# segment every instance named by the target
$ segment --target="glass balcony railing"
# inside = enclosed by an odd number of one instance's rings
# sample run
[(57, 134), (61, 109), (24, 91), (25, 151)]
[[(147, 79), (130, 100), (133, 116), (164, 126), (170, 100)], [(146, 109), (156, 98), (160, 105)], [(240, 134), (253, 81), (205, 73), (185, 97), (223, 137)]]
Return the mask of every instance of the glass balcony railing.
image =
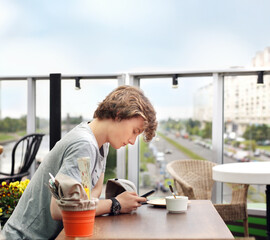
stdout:
[[(166, 164), (173, 160), (201, 158), (221, 164), (233, 162), (252, 161), (270, 161), (270, 90), (269, 69), (229, 69), (220, 71), (201, 71), (121, 74), (84, 76), (61, 76), (61, 132), (62, 136), (74, 126), (82, 121), (90, 121), (98, 102), (102, 100), (110, 91), (119, 85), (126, 84), (139, 86), (143, 90), (155, 107), (159, 124), (157, 135), (150, 143), (145, 143), (139, 137), (134, 146), (117, 150), (110, 149), (108, 169), (105, 174), (107, 179), (112, 177), (127, 178), (134, 182), (141, 194), (153, 188), (157, 189), (156, 196), (166, 195), (168, 190), (168, 184), (173, 182), (166, 169)], [(2, 76), (0, 80), (0, 145), (4, 145), (4, 152), (0, 157), (0, 171), (9, 170), (12, 146), (19, 137), (27, 133), (36, 132), (42, 132), (46, 134), (37, 157), (38, 162), (42, 160), (50, 148), (50, 92), (50, 76), (34, 76), (6, 77)], [(248, 199), (250, 203), (265, 203), (265, 186), (252, 185), (249, 190)], [(218, 183), (214, 195), (214, 200), (218, 202), (230, 202), (229, 188), (224, 184), (223, 188)], [(257, 84), (257, 76), (262, 70), (264, 74), (264, 84)], [(75, 78), (80, 79), (81, 89), (75, 90)], [(178, 81), (178, 87), (173, 86), (173, 80), (176, 76)]]

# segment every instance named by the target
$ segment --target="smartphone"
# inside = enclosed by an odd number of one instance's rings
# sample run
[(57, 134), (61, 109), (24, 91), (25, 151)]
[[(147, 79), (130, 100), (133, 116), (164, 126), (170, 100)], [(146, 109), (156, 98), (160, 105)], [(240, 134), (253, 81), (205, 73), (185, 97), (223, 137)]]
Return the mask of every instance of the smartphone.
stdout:
[(151, 195), (156, 191), (154, 190), (152, 190), (142, 195), (141, 196), (141, 197), (145, 197), (146, 198)]

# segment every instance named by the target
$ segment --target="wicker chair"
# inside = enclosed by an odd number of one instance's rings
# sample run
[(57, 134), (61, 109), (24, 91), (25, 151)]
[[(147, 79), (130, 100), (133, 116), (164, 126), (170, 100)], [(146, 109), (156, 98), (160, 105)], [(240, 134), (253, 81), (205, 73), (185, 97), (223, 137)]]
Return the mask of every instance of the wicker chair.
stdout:
[(243, 220), (244, 232), (244, 236), (247, 237), (249, 236), (248, 227), (248, 223), (247, 202), (247, 197), (248, 189), (249, 185), (245, 184), (231, 184), (232, 188), (232, 198), (230, 203), (228, 204), (214, 204), (215, 207), (218, 212), (224, 221), (232, 221), (239, 220), (239, 219)]
[[(174, 180), (175, 187), (178, 195), (184, 195), (189, 197), (189, 199), (206, 199), (211, 200), (213, 183), (212, 176), (212, 167), (216, 165), (215, 163), (209, 161), (203, 160), (176, 160), (167, 164), (167, 170), (172, 176)], [(248, 231), (247, 198), (247, 193), (249, 185), (241, 184), (232, 184), (232, 199), (230, 204), (214, 204), (216, 209), (224, 221), (228, 221), (243, 220), (244, 229), (244, 233), (245, 237), (249, 237)]]
[(174, 184), (178, 195), (184, 195), (189, 197), (189, 199), (211, 199), (212, 189), (214, 182), (212, 178), (212, 167), (216, 165), (215, 163), (209, 161), (203, 160), (176, 160), (167, 164), (167, 170), (172, 176), (174, 180)]

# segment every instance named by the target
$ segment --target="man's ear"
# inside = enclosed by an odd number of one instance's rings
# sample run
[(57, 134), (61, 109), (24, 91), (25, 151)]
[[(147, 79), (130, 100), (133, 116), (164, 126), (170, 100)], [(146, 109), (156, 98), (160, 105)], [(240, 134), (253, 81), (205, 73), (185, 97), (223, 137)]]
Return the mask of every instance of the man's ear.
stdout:
[(119, 115), (119, 111), (118, 111), (116, 116), (114, 120), (115, 121), (121, 122), (120, 121), (122, 120), (118, 117)]

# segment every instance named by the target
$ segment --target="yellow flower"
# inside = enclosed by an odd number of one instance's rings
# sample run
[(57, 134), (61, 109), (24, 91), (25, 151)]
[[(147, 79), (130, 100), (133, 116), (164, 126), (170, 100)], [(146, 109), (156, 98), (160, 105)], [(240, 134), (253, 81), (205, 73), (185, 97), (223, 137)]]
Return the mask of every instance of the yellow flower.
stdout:
[(27, 186), (30, 181), (28, 178), (27, 180), (23, 181), (18, 181), (9, 183), (3, 182), (0, 185), (0, 207), (1, 205), (0, 212), (0, 220), (4, 217), (9, 217), (12, 213), (18, 202), (20, 198)]
[(30, 182), (29, 178), (28, 180), (27, 178), (24, 182), (26, 185)]

